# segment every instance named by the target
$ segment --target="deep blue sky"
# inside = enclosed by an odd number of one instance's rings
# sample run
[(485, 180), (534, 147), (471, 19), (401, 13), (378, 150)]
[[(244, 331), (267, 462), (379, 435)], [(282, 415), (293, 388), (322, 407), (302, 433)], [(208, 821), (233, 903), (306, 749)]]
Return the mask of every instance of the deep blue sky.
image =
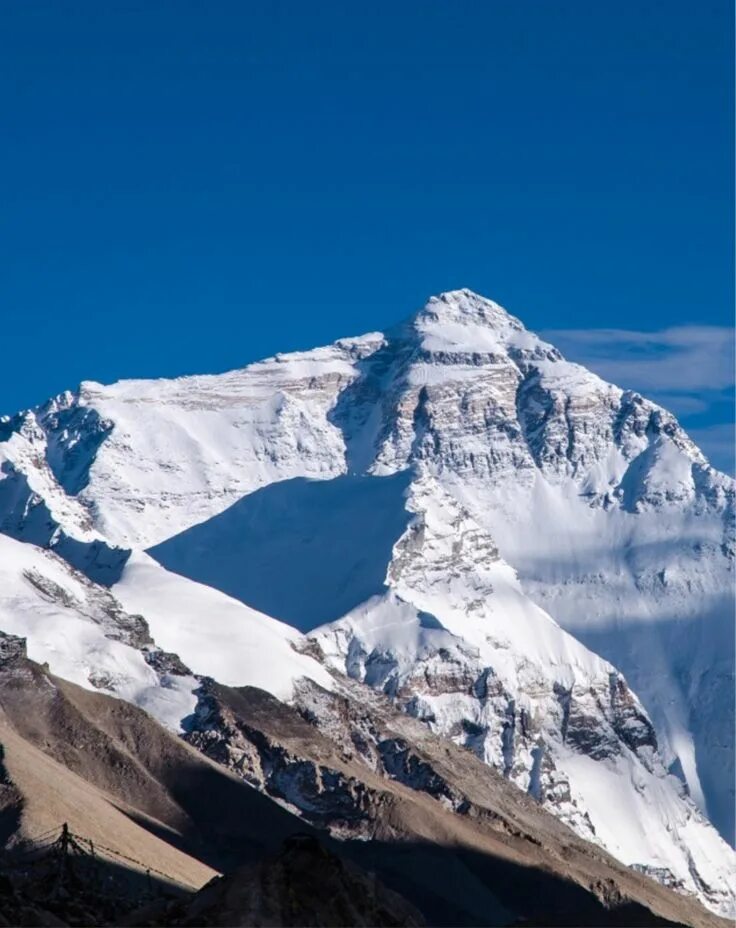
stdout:
[[(9, 0), (0, 11), (2, 336), (0, 412), (30, 405), (77, 382), (222, 370), (280, 350), (308, 346), (393, 323), (435, 292), (467, 285), (495, 298), (535, 329), (659, 329), (684, 325), (732, 325), (732, 17), (730, 0), (625, 0), (619, 4), (581, 0), (422, 0), (245, 2)], [(722, 391), (686, 421), (697, 429), (729, 418), (729, 391)]]

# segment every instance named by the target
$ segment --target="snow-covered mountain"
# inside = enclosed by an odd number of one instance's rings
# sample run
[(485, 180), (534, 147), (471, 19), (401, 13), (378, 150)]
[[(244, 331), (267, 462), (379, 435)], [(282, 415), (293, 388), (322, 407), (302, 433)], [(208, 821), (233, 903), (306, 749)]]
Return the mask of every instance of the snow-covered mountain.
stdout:
[[(272, 671), (280, 680), (264, 687), (288, 700), (300, 675), (332, 688), (331, 667), (381, 690), (436, 731), (466, 745), (578, 831), (622, 859), (726, 912), (732, 905), (733, 854), (703, 813), (730, 839), (733, 827), (733, 481), (712, 469), (668, 412), (568, 361), (496, 304), (465, 290), (438, 296), (396, 330), (340, 341), (329, 347), (275, 358), (223, 375), (81, 387), (0, 423), (0, 530), (37, 547), (14, 543), (5, 590), (15, 590), (21, 574), (23, 595), (42, 595), (26, 574), (43, 566), (60, 587), (74, 582), (74, 603), (110, 596), (117, 616), (143, 615), (158, 648), (177, 654), (192, 671), (230, 684), (262, 685)], [(29, 619), (5, 630), (27, 635), (32, 659), (75, 664), (76, 681), (96, 684), (98, 653), (108, 662), (109, 629), (93, 618), (106, 645), (54, 642), (44, 622)], [(134, 687), (109, 675), (107, 689), (156, 709), (158, 681), (134, 676)]]

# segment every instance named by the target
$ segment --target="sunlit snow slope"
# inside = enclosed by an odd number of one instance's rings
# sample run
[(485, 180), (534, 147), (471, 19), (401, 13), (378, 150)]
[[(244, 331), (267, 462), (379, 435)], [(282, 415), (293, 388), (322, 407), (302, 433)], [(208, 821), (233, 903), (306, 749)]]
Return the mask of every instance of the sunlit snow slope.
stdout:
[(124, 381), (108, 387), (91, 383), (0, 424), (0, 528), (9, 535), (53, 550), (88, 576), (111, 587), (126, 611), (144, 613), (158, 646), (178, 653), (194, 672), (258, 686), (275, 652), (285, 685), (271, 684), (283, 699), (300, 673), (327, 682), (319, 664), (294, 653), (302, 638), (269, 616), (312, 634), (329, 664), (382, 690), (435, 729), (468, 746), (586, 836), (599, 841), (623, 859), (727, 912), (732, 855), (697, 809), (705, 811), (730, 840), (733, 828), (733, 481), (712, 469), (669, 413), (569, 362), (496, 304), (465, 290), (438, 296), (397, 329), (273, 358), (227, 374), (162, 381)]

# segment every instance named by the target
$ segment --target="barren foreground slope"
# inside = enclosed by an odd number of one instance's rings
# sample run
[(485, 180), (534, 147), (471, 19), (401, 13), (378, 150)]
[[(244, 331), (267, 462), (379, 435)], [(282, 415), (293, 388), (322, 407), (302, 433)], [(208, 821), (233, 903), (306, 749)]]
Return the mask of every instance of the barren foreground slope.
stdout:
[[(520, 917), (537, 924), (635, 925), (658, 924), (717, 925), (721, 921), (697, 904), (623, 867), (599, 849), (587, 844), (500, 777), (488, 778), (488, 769), (465, 751), (431, 736), (420, 724), (395, 713), (380, 701), (369, 709), (386, 742), (393, 731), (395, 755), (403, 736), (421, 734), (419, 744), (401, 761), (422, 774), (412, 787), (341, 748), (298, 713), (262, 691), (215, 687), (209, 696), (231, 728), (211, 729), (213, 745), (226, 748), (225, 762), (250, 748), (251, 770), (270, 771), (262, 783), (242, 781), (247, 764), (230, 772), (168, 732), (143, 711), (118, 699), (89, 692), (55, 677), (25, 657), (21, 640), (5, 638), (0, 676), (0, 737), (4, 750), (4, 783), (0, 792), (3, 839), (8, 847), (66, 820), (73, 829), (191, 887), (204, 884), (218, 870), (247, 866), (222, 885), (229, 912), (241, 894), (252, 905), (244, 881), (264, 878), (259, 868), (295, 833), (320, 835), (321, 843), (376, 876), (418, 909), (429, 924), (514, 924)], [(316, 713), (318, 698), (326, 698), (321, 727), (337, 704), (324, 690), (311, 693)], [(289, 784), (294, 784), (303, 809), (286, 799)], [(320, 817), (320, 797), (328, 793), (330, 813)], [(466, 805), (453, 811), (452, 804), (458, 799)], [(283, 808), (287, 802), (300, 818)], [(312, 806), (305, 802), (312, 789)]]

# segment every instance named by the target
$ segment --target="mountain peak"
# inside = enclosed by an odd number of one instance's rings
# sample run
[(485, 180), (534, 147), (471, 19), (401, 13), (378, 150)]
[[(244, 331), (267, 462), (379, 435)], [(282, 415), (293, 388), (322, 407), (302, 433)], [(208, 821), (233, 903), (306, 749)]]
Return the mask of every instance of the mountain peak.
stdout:
[(467, 288), (445, 292), (429, 298), (425, 305), (396, 330), (400, 336), (419, 341), (423, 349), (439, 357), (457, 357), (459, 352), (475, 358), (479, 354), (502, 355), (512, 348), (537, 349), (541, 346), (548, 349), (537, 336), (527, 330), (520, 320), (510, 314), (499, 304)]
[(467, 288), (462, 288), (441, 293), (431, 297), (418, 314), (418, 318), (442, 323), (449, 322), (465, 324), (480, 325), (485, 327), (506, 329), (511, 328), (519, 330), (524, 328), (521, 322), (510, 314), (498, 303)]

